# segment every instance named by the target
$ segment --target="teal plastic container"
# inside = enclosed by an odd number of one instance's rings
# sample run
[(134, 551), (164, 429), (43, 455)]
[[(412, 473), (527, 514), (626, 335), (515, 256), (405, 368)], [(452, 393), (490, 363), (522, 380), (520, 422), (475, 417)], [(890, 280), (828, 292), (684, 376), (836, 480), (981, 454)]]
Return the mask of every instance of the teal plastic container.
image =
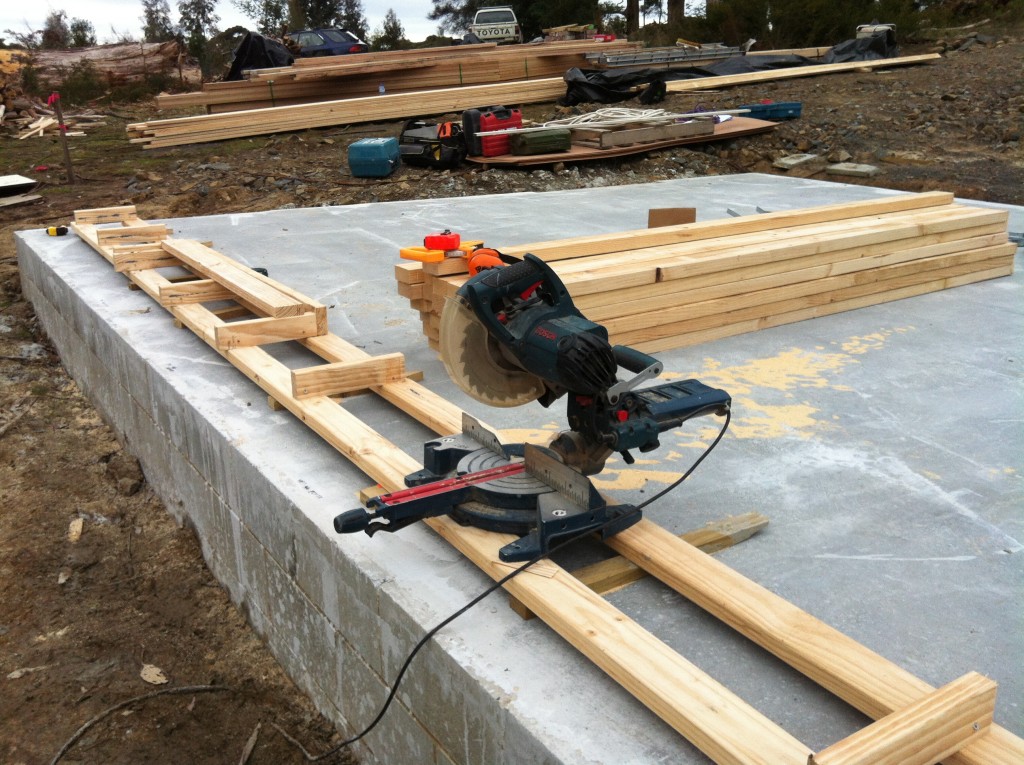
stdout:
[(348, 162), (351, 173), (355, 177), (385, 177), (390, 175), (400, 163), (399, 144), (397, 138), (366, 138), (358, 140), (350, 145), (348, 151)]

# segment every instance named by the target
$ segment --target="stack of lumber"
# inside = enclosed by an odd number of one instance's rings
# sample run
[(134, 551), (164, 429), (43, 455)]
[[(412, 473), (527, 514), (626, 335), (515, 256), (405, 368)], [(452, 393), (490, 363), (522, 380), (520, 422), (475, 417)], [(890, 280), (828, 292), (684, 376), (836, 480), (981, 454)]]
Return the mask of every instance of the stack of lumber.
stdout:
[(402, 93), (443, 88), (559, 77), (569, 68), (586, 66), (586, 55), (599, 48), (609, 48), (621, 52), (639, 49), (640, 43), (580, 41), (498, 47), (493, 43), (327, 57), (297, 59), (292, 66), (249, 71), (249, 80), (209, 83), (199, 92), (157, 96), (158, 108), (206, 107), (208, 114), (377, 95), (382, 85), (387, 93)]
[[(560, 77), (449, 88), (267, 108), (238, 113), (212, 114), (135, 123), (127, 126), (128, 138), (148, 149), (347, 124), (374, 122), (456, 112), (492, 104), (513, 105), (554, 101), (565, 93), (565, 81)], [(854, 63), (802, 67), (726, 77), (711, 77), (667, 83), (671, 91), (696, 90), (775, 79), (892, 67), (934, 60), (938, 55), (926, 55)]]
[(127, 129), (130, 142), (142, 144), (147, 149), (338, 125), (403, 119), (409, 117), (457, 112), (490, 104), (543, 102), (554, 100), (564, 93), (565, 87), (563, 79), (552, 79), (472, 86), (288, 106), (233, 113), (203, 115), (130, 124)]
[[(931, 192), (797, 210), (508, 247), (487, 243), (519, 258), (529, 251), (553, 265), (583, 314), (608, 328), (612, 341), (652, 353), (1012, 274), (1015, 245), (1007, 239), (1008, 212), (955, 204), (951, 193)], [(467, 278), (463, 259), (453, 258), (437, 264), (402, 261), (395, 268), (399, 291), (420, 314), (430, 346), (437, 348), (440, 314), (445, 302)]]

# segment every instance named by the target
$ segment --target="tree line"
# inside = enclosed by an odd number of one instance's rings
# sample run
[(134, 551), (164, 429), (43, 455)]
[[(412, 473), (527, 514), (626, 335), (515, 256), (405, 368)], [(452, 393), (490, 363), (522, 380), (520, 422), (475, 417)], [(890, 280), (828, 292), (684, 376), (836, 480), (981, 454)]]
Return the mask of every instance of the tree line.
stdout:
[[(759, 41), (758, 49), (830, 45), (854, 36), (857, 25), (874, 21), (895, 22), (904, 34), (923, 24), (934, 24), (964, 5), (965, 0), (707, 0), (703, 5), (692, 0), (506, 0), (517, 15), (527, 41), (541, 35), (545, 29), (570, 24), (581, 24), (663, 45), (682, 39), (738, 45), (753, 37)], [(362, 0), (231, 0), (252, 23), (252, 30), (275, 38), (303, 28), (340, 27), (367, 41), (375, 51), (413, 47), (396, 12), (390, 8), (378, 28), (370, 30)], [(214, 0), (176, 0), (177, 20), (172, 19), (170, 0), (140, 0), (143, 42), (180, 41), (209, 74), (210, 41), (220, 34)], [(42, 29), (26, 33), (4, 30), (22, 48), (66, 48), (96, 45), (96, 32), (90, 20), (69, 17), (63, 10), (50, 11)], [(463, 36), (479, 7), (497, 4), (497, 0), (431, 0), (428, 18), (438, 23), (437, 37), (428, 38), (428, 44), (447, 33), (457, 38)], [(986, 7), (1005, 7), (1021, 0), (987, 0)], [(131, 35), (120, 35), (120, 41), (132, 41)], [(240, 34), (244, 29), (234, 28), (226, 33)]]

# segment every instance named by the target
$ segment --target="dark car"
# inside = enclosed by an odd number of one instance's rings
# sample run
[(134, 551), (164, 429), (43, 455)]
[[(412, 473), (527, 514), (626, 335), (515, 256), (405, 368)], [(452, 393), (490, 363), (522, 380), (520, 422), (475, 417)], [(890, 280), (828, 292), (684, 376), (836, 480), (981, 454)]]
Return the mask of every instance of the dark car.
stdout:
[(359, 53), (364, 53), (368, 51), (368, 45), (353, 34), (345, 30), (333, 28), (301, 30), (288, 33), (287, 38), (299, 46), (301, 57), (329, 56)]

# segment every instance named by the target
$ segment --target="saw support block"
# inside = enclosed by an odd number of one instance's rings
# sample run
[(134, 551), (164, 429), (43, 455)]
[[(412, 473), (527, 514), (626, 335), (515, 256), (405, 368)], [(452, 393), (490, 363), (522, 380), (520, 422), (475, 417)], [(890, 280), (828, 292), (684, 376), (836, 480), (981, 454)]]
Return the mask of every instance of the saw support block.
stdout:
[(215, 327), (215, 345), (220, 350), (256, 346), (311, 337), (321, 334), (314, 314), (302, 314), (298, 316), (276, 318), (272, 317), (245, 320)]
[(368, 389), (373, 386), (397, 382), (405, 378), (404, 356), (400, 353), (392, 353), (360, 361), (330, 363), (291, 371), (292, 395), (299, 400), (320, 395), (340, 395)]
[(988, 733), (994, 710), (997, 687), (994, 682), (973, 671), (927, 695), (910, 705), (885, 717), (809, 758), (808, 765), (932, 765), (959, 751), (976, 739)]

